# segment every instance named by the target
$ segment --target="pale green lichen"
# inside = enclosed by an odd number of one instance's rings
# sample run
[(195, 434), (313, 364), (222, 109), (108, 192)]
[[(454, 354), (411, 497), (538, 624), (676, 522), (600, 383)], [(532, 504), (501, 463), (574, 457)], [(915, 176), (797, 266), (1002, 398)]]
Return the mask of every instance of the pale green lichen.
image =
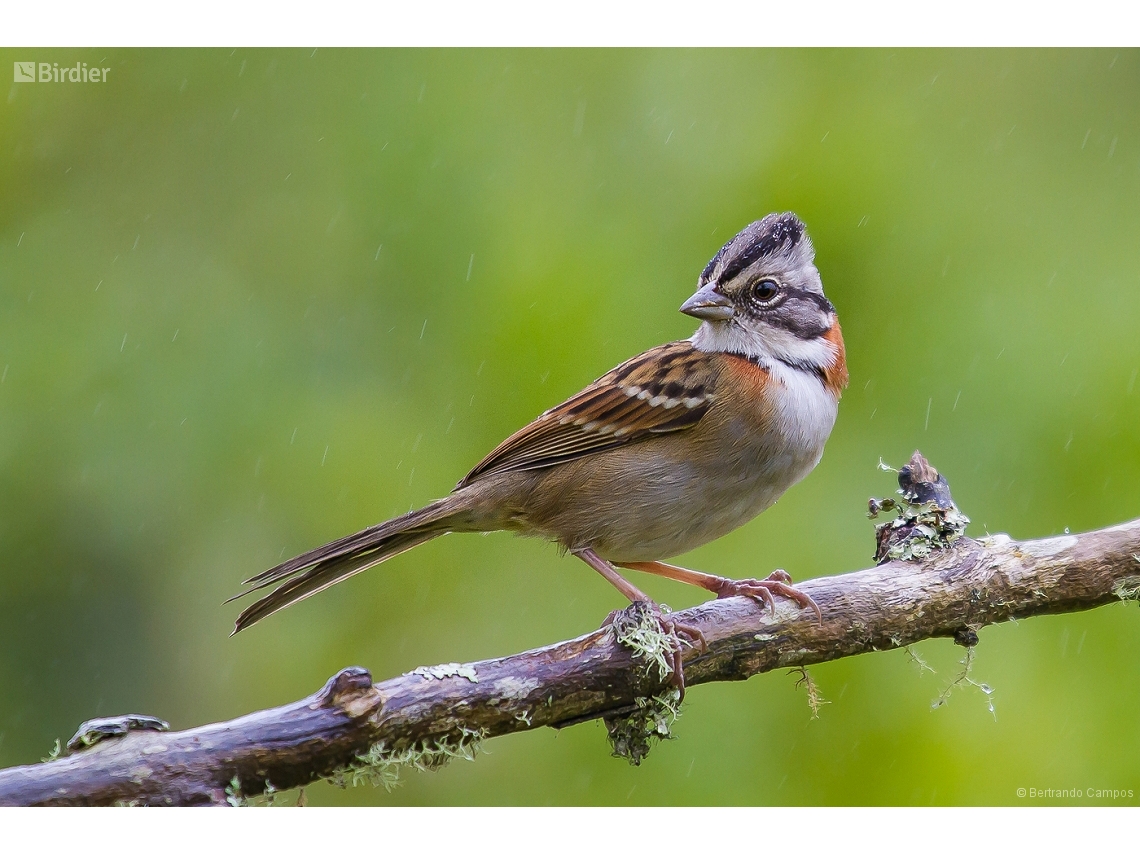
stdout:
[(680, 691), (675, 688), (654, 696), (635, 698), (636, 710), (630, 713), (605, 719), (613, 756), (627, 759), (630, 764), (637, 767), (649, 752), (654, 740), (672, 739), (671, 725), (679, 716)]
[(975, 681), (970, 675), (973, 665), (976, 647), (971, 646), (966, 649), (965, 657), (961, 660), (962, 670), (933, 702), (931, 708), (935, 709), (944, 705), (948, 702), (951, 694), (956, 687), (964, 688), (969, 685), (978, 689), (986, 699), (987, 708), (996, 721), (996, 712), (993, 701), (994, 689), (987, 684)]
[(62, 754), (62, 744), (60, 739), (56, 739), (54, 745), (49, 752), (49, 756), (41, 758), (41, 762), (50, 762), (59, 758)]
[(673, 669), (671, 661), (678, 637), (665, 631), (657, 614), (644, 603), (637, 603), (616, 614), (611, 625), (616, 641), (631, 651), (634, 659), (645, 660), (647, 675), (656, 668), (658, 680), (664, 681), (672, 675)]
[[(881, 512), (893, 510), (898, 514), (895, 519), (876, 525), (876, 539), (881, 551), (875, 557), (877, 561), (922, 559), (935, 550), (947, 547), (963, 535), (970, 520), (955, 507), (941, 508), (932, 502), (913, 503), (904, 496), (903, 500), (888, 498), (869, 501), (868, 517), (875, 520)], [(885, 542), (886, 550), (881, 549)]]
[[(226, 801), (232, 807), (275, 807), (284, 804), (279, 801), (281, 792), (270, 782), (266, 780), (264, 789), (261, 794), (250, 796), (243, 792), (238, 776), (234, 776), (225, 789)], [(304, 806), (304, 788), (300, 789), (296, 806)]]
[(242, 792), (239, 776), (234, 775), (225, 789), (226, 802), (232, 807), (241, 807), (249, 803)]
[(935, 675), (935, 669), (931, 666), (921, 657), (914, 650), (911, 645), (907, 645), (904, 649), (909, 660), (917, 667), (920, 678), (924, 672), (928, 671)]
[[(376, 742), (365, 754), (357, 755), (353, 763), (325, 778), (329, 783), (342, 788), (367, 784), (382, 786), (389, 792), (399, 783), (400, 771), (405, 768), (414, 768), (424, 772), (437, 770), (456, 758), (472, 761), (481, 750), (481, 742), (488, 735), (486, 730), (472, 730), (462, 726), (454, 734), (422, 741), (399, 750), (388, 749), (384, 741)], [(259, 806), (276, 806), (280, 792), (267, 780), (263, 793), (257, 796), (247, 796), (243, 791), (240, 779), (235, 775), (224, 789), (226, 803), (234, 807)], [(305, 805), (305, 795), (303, 787), (297, 799), (297, 806)]]
[(414, 768), (424, 772), (437, 770), (456, 758), (473, 761), (487, 732), (460, 727), (454, 734), (422, 741), (401, 749), (389, 749), (384, 741), (377, 742), (364, 754), (358, 755), (352, 764), (331, 776), (327, 779), (336, 786), (342, 787), (363, 785), (382, 786), (389, 792), (399, 783), (400, 771), (405, 768)]
[(908, 659), (917, 669), (920, 677), (926, 671), (936, 674), (935, 669), (931, 666), (914, 650), (913, 645), (903, 645), (900, 638), (896, 635), (891, 635), (890, 640), (895, 647), (899, 647), (903, 649)]
[(824, 699), (817, 686), (806, 667), (799, 666), (792, 669), (788, 674), (800, 674), (794, 688), (798, 689), (801, 685), (806, 688), (809, 708), (811, 712), (810, 720), (818, 720), (821, 707), (830, 704), (828, 700)]
[[(1140, 600), (1140, 577), (1134, 576), (1128, 576), (1117, 581), (1112, 590), (1113, 595), (1122, 601), (1133, 600)], [(1134, 556), (1139, 563), (1140, 557)]]
[[(672, 739), (671, 725), (679, 716), (680, 689), (671, 688), (652, 696), (635, 698), (636, 710), (605, 718), (605, 722), (613, 750), (613, 756), (626, 758), (631, 765), (637, 766), (650, 750), (654, 740)], [(661, 616), (650, 604), (637, 602), (615, 616), (610, 626), (617, 642), (631, 651), (634, 660), (641, 660), (645, 662), (646, 675), (659, 681), (665, 681), (673, 675), (673, 662), (679, 643), (694, 647), (696, 643), (664, 628)], [(661, 612), (668, 614), (668, 607), (661, 605)]]
[(434, 679), (442, 680), (452, 677), (463, 677), (474, 683), (478, 683), (478, 678), (474, 666), (457, 663), (446, 663), (434, 666), (419, 666), (410, 673), (429, 680)]

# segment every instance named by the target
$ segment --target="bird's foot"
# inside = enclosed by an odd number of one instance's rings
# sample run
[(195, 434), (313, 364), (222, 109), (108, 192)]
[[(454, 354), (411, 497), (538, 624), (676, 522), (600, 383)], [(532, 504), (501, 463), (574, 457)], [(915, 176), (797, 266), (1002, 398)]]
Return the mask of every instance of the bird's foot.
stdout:
[(743, 596), (751, 598), (762, 604), (768, 606), (774, 616), (775, 612), (775, 594), (791, 600), (802, 608), (810, 608), (815, 612), (818, 622), (822, 625), (822, 614), (819, 606), (809, 595), (792, 586), (790, 575), (784, 571), (777, 569), (764, 580), (751, 579), (735, 580), (724, 578), (715, 592), (718, 599), (734, 596)]
[(668, 673), (671, 683), (679, 692), (678, 702), (683, 699), (685, 691), (683, 664), (683, 652), (685, 647), (698, 648), (703, 652), (707, 650), (707, 639), (697, 626), (675, 620), (651, 599), (634, 601), (630, 606), (623, 610), (612, 612), (602, 624), (611, 626), (619, 643), (633, 651), (634, 655), (657, 663), (663, 677)]

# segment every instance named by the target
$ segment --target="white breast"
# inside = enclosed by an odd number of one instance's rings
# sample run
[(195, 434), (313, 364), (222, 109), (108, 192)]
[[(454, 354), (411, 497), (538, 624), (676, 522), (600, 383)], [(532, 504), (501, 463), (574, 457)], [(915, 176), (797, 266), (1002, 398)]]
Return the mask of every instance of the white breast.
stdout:
[(834, 394), (825, 387), (821, 379), (814, 373), (789, 367), (781, 362), (774, 362), (769, 367), (770, 375), (779, 382), (774, 395), (777, 405), (778, 427), (790, 449), (798, 451), (796, 455), (808, 468), (791, 483), (799, 480), (818, 463), (837, 416), (838, 402)]

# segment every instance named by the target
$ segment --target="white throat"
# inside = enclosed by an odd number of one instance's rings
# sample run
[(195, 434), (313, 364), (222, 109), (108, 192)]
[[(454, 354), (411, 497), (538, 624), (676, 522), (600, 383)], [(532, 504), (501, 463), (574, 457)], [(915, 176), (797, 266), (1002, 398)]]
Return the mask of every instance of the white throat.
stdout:
[(723, 352), (741, 355), (756, 361), (769, 370), (790, 366), (799, 368), (827, 370), (834, 365), (837, 355), (833, 345), (824, 338), (802, 339), (788, 331), (768, 326), (761, 331), (745, 325), (735, 320), (722, 321), (704, 321), (690, 339), (695, 348), (704, 352)]

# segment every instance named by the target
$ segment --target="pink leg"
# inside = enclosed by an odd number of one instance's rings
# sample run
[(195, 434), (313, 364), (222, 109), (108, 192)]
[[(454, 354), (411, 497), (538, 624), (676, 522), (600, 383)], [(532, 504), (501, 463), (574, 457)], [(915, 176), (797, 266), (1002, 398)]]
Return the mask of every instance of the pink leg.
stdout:
[(791, 578), (784, 570), (777, 570), (764, 580), (749, 579), (733, 580), (660, 562), (621, 563), (619, 566), (661, 576), (703, 588), (715, 594), (719, 598), (734, 596), (746, 596), (768, 605), (774, 615), (775, 609), (774, 593), (795, 601), (801, 608), (811, 608), (815, 613), (818, 621), (822, 624), (822, 616), (820, 608), (810, 596), (798, 590), (790, 584)]
[(599, 556), (591, 548), (573, 550), (574, 554), (598, 572), (619, 590), (632, 603), (644, 603), (651, 607), (663, 631), (672, 638), (673, 646), (670, 662), (672, 670), (672, 680), (683, 700), (685, 688), (683, 670), (681, 636), (685, 636), (690, 645), (699, 644), (703, 651), (707, 649), (707, 641), (698, 627), (677, 622), (662, 614), (659, 607), (654, 601), (619, 574), (609, 562)]

